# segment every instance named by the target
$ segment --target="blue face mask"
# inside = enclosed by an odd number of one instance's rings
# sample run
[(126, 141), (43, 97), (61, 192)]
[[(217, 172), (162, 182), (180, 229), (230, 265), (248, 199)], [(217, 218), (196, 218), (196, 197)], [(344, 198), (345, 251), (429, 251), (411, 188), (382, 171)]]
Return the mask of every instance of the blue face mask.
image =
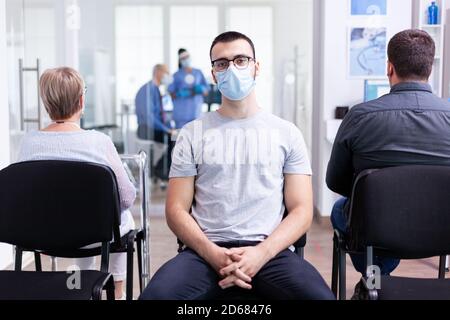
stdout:
[(248, 97), (256, 85), (256, 81), (254, 77), (251, 72), (253, 68), (248, 68), (244, 70), (237, 69), (234, 65), (230, 65), (227, 71), (217, 72), (216, 75), (218, 86), (219, 91), (228, 99), (234, 101), (241, 101)]
[(190, 68), (192, 66), (192, 62), (191, 58), (185, 58), (187, 59), (182, 59), (180, 62), (180, 63), (183, 69), (184, 68)]

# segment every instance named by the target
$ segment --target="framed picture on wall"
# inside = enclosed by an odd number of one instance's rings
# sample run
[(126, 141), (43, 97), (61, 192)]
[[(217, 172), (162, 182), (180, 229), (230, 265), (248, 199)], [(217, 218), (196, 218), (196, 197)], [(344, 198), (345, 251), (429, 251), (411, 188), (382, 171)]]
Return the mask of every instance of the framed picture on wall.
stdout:
[(387, 0), (350, 0), (350, 7), (352, 16), (383, 16), (387, 15)]
[(359, 26), (357, 27), (350, 27), (349, 31), (348, 50), (348, 72), (350, 78), (376, 78), (386, 78), (387, 46), (387, 27), (381, 27), (375, 28)]

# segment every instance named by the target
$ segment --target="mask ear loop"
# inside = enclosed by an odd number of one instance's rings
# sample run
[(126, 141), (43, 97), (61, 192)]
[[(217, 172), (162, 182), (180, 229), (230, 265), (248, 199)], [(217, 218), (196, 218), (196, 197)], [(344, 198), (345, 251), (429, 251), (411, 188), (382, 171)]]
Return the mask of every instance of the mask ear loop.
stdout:
[(256, 75), (257, 72), (256, 67), (257, 62), (255, 58), (254, 60), (253, 60), (255, 65), (254, 72), (254, 81), (256, 82), (257, 73)]

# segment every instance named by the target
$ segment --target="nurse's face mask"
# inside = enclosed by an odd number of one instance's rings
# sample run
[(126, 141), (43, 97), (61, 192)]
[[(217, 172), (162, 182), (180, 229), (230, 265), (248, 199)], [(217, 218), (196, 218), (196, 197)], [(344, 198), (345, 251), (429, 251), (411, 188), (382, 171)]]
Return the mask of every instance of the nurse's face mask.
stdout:
[(238, 56), (232, 60), (224, 59), (216, 60), (212, 62), (212, 66), (215, 73), (219, 91), (228, 99), (232, 101), (241, 101), (248, 97), (254, 88), (256, 84), (255, 74), (256, 72), (255, 68), (251, 67), (252, 62), (255, 62), (255, 59), (245, 56)]
[(180, 63), (181, 63), (182, 68), (191, 68), (192, 64), (192, 61), (190, 57), (186, 57), (188, 58), (181, 59)]

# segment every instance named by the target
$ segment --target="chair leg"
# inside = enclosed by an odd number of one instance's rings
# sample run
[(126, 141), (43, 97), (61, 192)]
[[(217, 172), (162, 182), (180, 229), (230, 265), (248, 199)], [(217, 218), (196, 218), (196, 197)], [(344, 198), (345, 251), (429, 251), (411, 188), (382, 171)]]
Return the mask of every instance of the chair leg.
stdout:
[(115, 287), (113, 277), (111, 276), (107, 283), (105, 287), (106, 291), (107, 300), (110, 301), (115, 300)]
[(339, 300), (346, 300), (346, 253), (340, 246), (339, 251)]
[(17, 247), (15, 249), (15, 271), (22, 271), (22, 262), (23, 250), (21, 248)]
[(109, 275), (108, 279), (105, 283), (96, 285), (93, 289), (92, 300), (97, 301), (103, 300), (102, 299), (102, 295), (104, 289), (106, 293), (107, 300), (115, 300), (115, 288), (114, 279), (112, 275)]
[(154, 149), (154, 145), (152, 143), (150, 146), (149, 154), (150, 152), (149, 163), (149, 173), (151, 178), (153, 178), (155, 173), (154, 166), (154, 153), (155, 153)]
[(57, 257), (51, 257), (51, 271), (56, 272), (58, 268), (58, 264)]
[(339, 263), (339, 259), (338, 261), (339, 256), (339, 252), (338, 241), (336, 237), (336, 235), (333, 239), (333, 248), (332, 269), (332, 281), (331, 288), (332, 286), (332, 291), (336, 298), (338, 298), (338, 281)]
[(41, 254), (38, 252), (34, 252), (35, 264), (35, 268), (37, 272), (42, 272), (42, 267)]
[(127, 249), (127, 269), (126, 290), (126, 299), (129, 300), (133, 300), (133, 272), (134, 264), (133, 266), (134, 250), (134, 239), (133, 238), (129, 239), (128, 238)]
[(303, 247), (299, 249), (298, 254), (301, 259), (304, 260), (304, 250), (305, 252), (304, 247)]
[(103, 289), (107, 290), (109, 282), (111, 278), (111, 276), (108, 281), (102, 286), (103, 285), (98, 284), (93, 288), (92, 299), (92, 300), (97, 301), (103, 300), (102, 299), (102, 295)]
[(442, 256), (440, 257), (439, 270), (439, 279), (441, 279), (441, 280), (445, 279), (446, 267), (446, 261), (447, 257), (446, 256)]
[(138, 236), (136, 240), (137, 250), (138, 267), (139, 281), (140, 293), (144, 292), (143, 291), (143, 287), (142, 270), (143, 266), (142, 255), (142, 242), (143, 240), (141, 236)]

